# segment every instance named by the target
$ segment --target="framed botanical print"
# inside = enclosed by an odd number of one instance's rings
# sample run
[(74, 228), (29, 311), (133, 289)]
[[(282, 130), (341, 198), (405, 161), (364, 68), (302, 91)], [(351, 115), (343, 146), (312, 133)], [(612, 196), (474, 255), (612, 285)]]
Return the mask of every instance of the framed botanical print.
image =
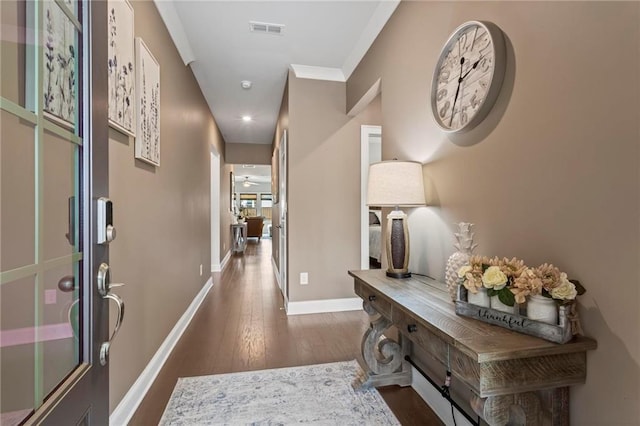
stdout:
[(229, 205), (230, 211), (235, 214), (235, 177), (233, 172), (230, 172), (230, 176)]
[(271, 174), (271, 180), (272, 200), (273, 204), (278, 204), (279, 200), (279, 148), (276, 148), (273, 153), (272, 157)]
[(159, 64), (141, 38), (136, 38), (136, 124), (135, 157), (136, 158), (156, 166), (160, 166), (160, 68)]
[[(77, 55), (79, 43), (79, 33), (80, 23), (76, 16), (77, 2), (70, 0), (55, 1), (51, 0), (45, 0), (42, 4), (42, 51), (39, 63), (42, 68), (42, 76), (43, 112), (48, 119), (73, 131), (77, 122), (76, 109), (78, 98), (78, 83), (77, 79), (79, 63)], [(34, 94), (36, 91), (34, 86), (36, 79), (31, 76), (27, 76), (27, 92), (26, 97), (27, 107), (32, 110), (36, 110)], [(30, 72), (35, 69), (35, 55), (33, 50), (27, 53), (27, 62), (26, 69)], [(36, 15), (33, 9), (39, 6), (34, 2), (27, 2), (27, 16), (31, 17)]]
[(135, 82), (134, 19), (134, 10), (128, 0), (109, 0), (108, 5), (108, 63), (109, 125), (128, 135), (135, 136), (135, 117)]

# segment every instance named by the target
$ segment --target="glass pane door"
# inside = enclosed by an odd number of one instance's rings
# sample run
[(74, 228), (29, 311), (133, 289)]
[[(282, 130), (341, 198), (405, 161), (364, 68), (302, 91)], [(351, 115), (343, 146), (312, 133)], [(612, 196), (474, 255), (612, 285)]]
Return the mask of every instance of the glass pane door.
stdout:
[(2, 22), (0, 110), (1, 118), (0, 173), (0, 401), (1, 425), (19, 424), (39, 410), (72, 373), (89, 361), (83, 337), (89, 322), (80, 320), (85, 313), (83, 271), (85, 256), (81, 223), (86, 207), (82, 178), (84, 151), (82, 112), (82, 3), (70, 0), (4, 1), (0, 2)]

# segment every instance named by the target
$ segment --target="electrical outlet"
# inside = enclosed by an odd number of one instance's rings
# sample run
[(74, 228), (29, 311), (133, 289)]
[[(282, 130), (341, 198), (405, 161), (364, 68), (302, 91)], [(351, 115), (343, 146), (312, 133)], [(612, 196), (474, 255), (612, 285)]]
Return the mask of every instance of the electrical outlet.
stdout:
[(303, 285), (307, 285), (309, 282), (308, 274), (307, 272), (304, 272), (300, 273), (300, 284)]
[(203, 274), (203, 264), (200, 264), (199, 271), (201, 277)]

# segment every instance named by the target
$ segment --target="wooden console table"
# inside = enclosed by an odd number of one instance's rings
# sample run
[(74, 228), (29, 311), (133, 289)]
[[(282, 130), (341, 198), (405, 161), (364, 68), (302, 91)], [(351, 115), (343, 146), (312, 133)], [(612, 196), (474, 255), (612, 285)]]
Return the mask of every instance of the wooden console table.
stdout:
[[(586, 351), (596, 349), (597, 341), (580, 336), (565, 344), (557, 344), (457, 315), (444, 284), (428, 278), (418, 277), (395, 279), (387, 277), (383, 270), (348, 271), (355, 281), (355, 292), (363, 301), (364, 310), (374, 318), (362, 341), (362, 352), (366, 364), (364, 381), (375, 386), (395, 384), (405, 386), (411, 384), (411, 369), (404, 356), (411, 353), (411, 344), (418, 345), (445, 368), (449, 364), (454, 380), (464, 383), (473, 393), (470, 403), (474, 411), (491, 425), (519, 424), (534, 425), (542, 424), (569, 425), (569, 386), (584, 383), (586, 376)], [(399, 342), (385, 338), (384, 331), (394, 325), (399, 332)]]

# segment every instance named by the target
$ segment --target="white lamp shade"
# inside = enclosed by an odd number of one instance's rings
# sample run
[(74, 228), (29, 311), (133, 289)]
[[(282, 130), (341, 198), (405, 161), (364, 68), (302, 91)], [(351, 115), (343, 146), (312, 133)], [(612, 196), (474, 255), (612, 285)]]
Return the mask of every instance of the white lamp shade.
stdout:
[(403, 206), (409, 207), (414, 206), (424, 206), (426, 203), (425, 198), (422, 168), (422, 164), (416, 162), (392, 160), (371, 164), (369, 170), (367, 198), (367, 205), (372, 206), (386, 207)]

